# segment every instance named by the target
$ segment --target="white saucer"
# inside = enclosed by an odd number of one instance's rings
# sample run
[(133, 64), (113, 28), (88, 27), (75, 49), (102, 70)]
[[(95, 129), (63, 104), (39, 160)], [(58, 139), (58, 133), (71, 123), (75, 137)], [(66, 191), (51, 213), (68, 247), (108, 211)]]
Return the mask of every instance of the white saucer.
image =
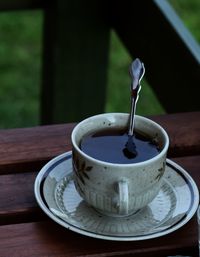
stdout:
[(165, 235), (174, 231), (181, 227), (189, 221), (196, 211), (199, 201), (199, 193), (195, 183), (188, 173), (172, 161), (168, 160), (164, 177), (163, 184), (159, 193), (153, 201), (146, 207), (135, 214), (122, 218), (116, 218), (104, 216), (86, 204), (76, 191), (73, 180), (71, 156), (71, 152), (67, 152), (53, 159), (42, 168), (35, 181), (35, 195), (38, 203), (45, 213), (52, 219), (59, 224), (75, 232), (96, 238), (120, 241), (131, 241), (142, 240), (159, 237)]

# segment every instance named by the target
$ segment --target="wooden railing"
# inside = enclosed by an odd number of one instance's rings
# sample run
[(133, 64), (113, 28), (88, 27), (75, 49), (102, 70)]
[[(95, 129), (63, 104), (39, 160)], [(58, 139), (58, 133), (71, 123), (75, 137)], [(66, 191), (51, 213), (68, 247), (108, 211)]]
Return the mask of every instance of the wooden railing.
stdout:
[(111, 29), (115, 30), (133, 58), (138, 56), (144, 61), (147, 68), (146, 77), (167, 112), (195, 111), (200, 109), (199, 93), (200, 77), (200, 48), (172, 8), (166, 0), (138, 1), (126, 0), (122, 1), (118, 0), (103, 1), (97, 0), (80, 1), (62, 0), (47, 1), (37, 0), (5, 0), (0, 2), (0, 11), (31, 9), (41, 8), (44, 13), (43, 61), (41, 109), (41, 120), (43, 124), (52, 123), (78, 121), (88, 116), (105, 111), (104, 107), (108, 65), (109, 43)]
[(27, 9), (43, 8), (45, 5), (45, 1), (39, 0), (3, 0), (1, 1), (0, 2), (0, 11), (20, 10)]

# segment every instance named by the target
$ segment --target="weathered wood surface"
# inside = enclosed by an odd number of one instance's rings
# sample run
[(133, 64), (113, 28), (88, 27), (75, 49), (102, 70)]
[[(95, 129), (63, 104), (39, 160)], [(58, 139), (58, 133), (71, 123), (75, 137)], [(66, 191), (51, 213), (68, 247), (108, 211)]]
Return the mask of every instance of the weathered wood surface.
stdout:
[[(73, 257), (78, 256), (97, 257), (110, 257), (119, 256), (128, 257), (132, 256), (141, 257), (165, 257), (173, 253), (197, 257), (197, 231), (191, 230), (191, 227), (197, 226), (195, 219), (193, 219), (178, 231), (163, 237), (162, 238), (138, 242), (114, 242), (89, 238), (83, 236), (67, 230), (51, 221), (26, 223), (2, 226), (0, 228), (0, 256), (3, 257), (18, 256), (22, 257), (29, 256), (39, 256), (41, 257), (46, 256)], [(196, 242), (196, 249), (194, 249), (194, 245), (193, 238)], [(184, 250), (181, 249), (184, 245)]]
[[(178, 254), (194, 256), (198, 256), (196, 215), (185, 226), (173, 233), (159, 238), (138, 242), (113, 242), (95, 239), (80, 235), (65, 229), (52, 221), (41, 211), (36, 202), (34, 195), (33, 188), (34, 180), (43, 164), (53, 157), (71, 149), (70, 135), (75, 124), (66, 124), (62, 125), (56, 125), (22, 129), (1, 130), (0, 133), (0, 257), (15, 256), (79, 256), (136, 256), (141, 257), (146, 256), (159, 257)], [(152, 118), (161, 124), (167, 131), (171, 139), (169, 157), (186, 169), (200, 187), (199, 173), (200, 167), (200, 125), (199, 112), (195, 113), (179, 114), (157, 116)]]
[[(40, 162), (42, 164), (55, 156), (71, 149), (71, 142), (70, 138), (71, 132), (75, 124), (69, 124), (65, 125), (61, 125), (41, 126), (41, 127), (17, 129), (1, 130), (0, 133), (0, 173), (4, 173), (15, 171), (35, 170)], [(169, 157), (172, 157), (188, 155), (194, 155), (200, 153), (200, 112), (191, 112), (193, 113), (174, 114), (168, 115), (154, 116), (151, 118), (164, 127), (170, 138), (170, 142)]]
[[(37, 204), (35, 200), (33, 188), (34, 181), (39, 171), (32, 172), (28, 172), (22, 173), (18, 173), (2, 175), (0, 177), (0, 224), (4, 224), (15, 223), (17, 218), (18, 221), (22, 215), (21, 222), (26, 222), (30, 220), (34, 221), (38, 220), (38, 215), (43, 216), (39, 209), (38, 210)], [(199, 172), (200, 154), (195, 156), (181, 157), (172, 159), (188, 171), (194, 179), (199, 188), (200, 186), (199, 176)]]
[(4, 173), (11, 172), (31, 170), (35, 170), (41, 162), (42, 165), (47, 161), (54, 156), (58, 155), (71, 149), (71, 144), (70, 137), (72, 129), (74, 126), (74, 124), (69, 124), (67, 125), (60, 125), (44, 126), (32, 128), (13, 129), (3, 130), (0, 131), (0, 172)]

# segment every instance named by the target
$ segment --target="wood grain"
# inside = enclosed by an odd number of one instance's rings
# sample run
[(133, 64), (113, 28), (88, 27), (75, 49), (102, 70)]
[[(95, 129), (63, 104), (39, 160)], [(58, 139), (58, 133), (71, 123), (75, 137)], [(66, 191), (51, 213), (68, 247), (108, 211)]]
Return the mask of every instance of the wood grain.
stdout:
[[(0, 178), (0, 224), (5, 224), (22, 222), (35, 221), (42, 219), (48, 218), (39, 208), (36, 202), (34, 195), (34, 182), (38, 172), (27, 172), (25, 173), (1, 175)], [(177, 158), (173, 159), (173, 160), (186, 169), (189, 174), (193, 177), (199, 188), (200, 188), (199, 171), (200, 155), (195, 156), (191, 156), (186, 158)]]
[(67, 151), (71, 150), (71, 142), (70, 137), (72, 129), (74, 126), (74, 124), (66, 124), (68, 125), (63, 125), (41, 126), (33, 128), (26, 128), (3, 130), (0, 131), (0, 172), (3, 173), (14, 172), (18, 171), (22, 172), (27, 171), (32, 171), (41, 167), (47, 161), (55, 156)]
[[(34, 196), (33, 187), (35, 179), (41, 167), (50, 159), (55, 156), (71, 149), (70, 135), (75, 124), (63, 124), (59, 125), (45, 126), (32, 128), (1, 130), (0, 133), (0, 256), (5, 257), (10, 256), (14, 257), (33, 256), (88, 256), (93, 257), (100, 256), (104, 257), (109, 256), (136, 256), (140, 257), (147, 256), (158, 257), (181, 254), (181, 255), (198, 256), (197, 237), (197, 226), (195, 217), (180, 229), (173, 233), (156, 239), (138, 242), (113, 242), (102, 240), (93, 239), (70, 231), (62, 227), (51, 220), (43, 213), (37, 204)], [(199, 172), (200, 154), (200, 125), (199, 112), (195, 113), (177, 114), (151, 117), (166, 129), (170, 138), (170, 142), (169, 157), (184, 168), (194, 179), (200, 188)]]
[(38, 172), (29, 172), (25, 173), (13, 174), (5, 175), (1, 175), (0, 178), (0, 225), (25, 222), (32, 221), (47, 219), (47, 217), (38, 206), (35, 199), (34, 192), (34, 183), (37, 173)]
[[(43, 126), (32, 128), (27, 128), (3, 130), (0, 131), (0, 173), (3, 174), (3, 173), (33, 171), (39, 168), (52, 158), (64, 152), (71, 150), (71, 142), (70, 138), (72, 130), (76, 124), (72, 123), (73, 124), (63, 124), (59, 125)], [(169, 135), (170, 140), (169, 157), (173, 157), (189, 155), (195, 155), (200, 153), (200, 112), (191, 112), (193, 113), (176, 114), (149, 117), (164, 127)]]
[(170, 142), (169, 154), (168, 155), (169, 157), (173, 157), (191, 155), (199, 154), (200, 152), (200, 112), (187, 112), (189, 113), (170, 114), (166, 115), (156, 116), (151, 117), (154, 121), (158, 122), (167, 132), (169, 136)]
[[(91, 238), (67, 230), (51, 221), (45, 222), (39, 222), (0, 226), (0, 257), (6, 257), (11, 256), (13, 257), (18, 256), (22, 257), (27, 256), (66, 256), (70, 257), (79, 256), (97, 257), (98, 256), (102, 257), (111, 256), (122, 256), (126, 257), (131, 256), (144, 257), (151, 257), (149, 256), (158, 257), (167, 256), (168, 254), (175, 255), (179, 254), (184, 255), (197, 256), (197, 230), (191, 229), (193, 227), (197, 227), (195, 217), (189, 223), (174, 233), (159, 238), (137, 242), (115, 242)], [(183, 245), (185, 249), (181, 249)]]

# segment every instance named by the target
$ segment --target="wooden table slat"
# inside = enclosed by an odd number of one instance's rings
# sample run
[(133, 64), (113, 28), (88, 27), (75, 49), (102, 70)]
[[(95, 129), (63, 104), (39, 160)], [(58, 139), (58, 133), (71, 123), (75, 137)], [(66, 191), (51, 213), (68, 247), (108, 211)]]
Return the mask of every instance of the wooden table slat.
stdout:
[[(165, 257), (169, 254), (178, 255), (176, 254), (197, 256), (197, 230), (191, 230), (191, 227), (196, 226), (196, 220), (194, 217), (190, 222), (180, 229), (171, 234), (162, 237), (144, 241), (124, 242), (118, 242), (102, 240), (87, 237), (67, 230), (51, 221), (8, 225), (0, 227), (0, 257), (16, 256), (12, 254), (17, 252), (17, 256), (23, 257), (28, 256), (60, 256), (58, 257), (66, 256), (70, 257), (79, 256), (97, 257), (98, 256), (102, 257), (121, 256), (126, 257), (130, 256), (145, 257)], [(183, 236), (187, 234), (187, 238)], [(184, 249), (180, 248), (184, 245)], [(194, 246), (194, 241), (195, 243), (195, 249)]]
[(15, 223), (19, 223), (31, 221), (35, 221), (40, 220), (48, 218), (47, 217), (38, 206), (35, 199), (34, 192), (34, 182), (36, 177), (38, 173), (36, 172), (28, 172), (26, 173), (13, 174), (5, 175), (1, 175), (0, 180), (0, 225), (7, 224)]
[[(25, 172), (27, 173), (11, 174), (5, 175), (1, 175), (0, 180), (0, 225), (5, 224), (23, 222), (40, 220), (48, 217), (39, 209), (39, 208), (36, 202), (34, 194), (34, 182), (38, 172)], [(199, 170), (198, 163), (200, 163), (200, 155), (196, 156), (190, 156), (186, 158), (176, 158), (171, 160), (173, 160), (187, 170), (188, 172), (193, 178), (197, 184), (200, 189)], [(18, 186), (22, 184), (24, 186)]]
[(38, 168), (42, 167), (42, 165), (55, 156), (67, 151), (71, 150), (71, 144), (70, 137), (74, 124), (42, 126), (31, 128), (22, 128), (16, 129), (0, 130), (0, 174), (18, 172), (33, 171)]
[[(17, 129), (1, 130), (0, 133), (0, 173), (21, 172), (25, 172), (26, 170), (33, 171), (38, 167), (40, 168), (46, 162), (55, 156), (67, 151), (71, 150), (71, 142), (70, 138), (71, 132), (75, 124), (61, 124), (63, 125), (41, 126), (41, 127)], [(170, 138), (170, 142), (169, 157), (175, 157), (180, 156), (200, 154), (200, 112), (194, 112), (190, 113), (165, 115), (150, 117), (164, 127), (168, 133)]]
[(151, 117), (151, 118), (165, 128), (169, 136), (170, 142), (170, 146), (169, 151), (168, 153), (169, 157), (175, 157), (182, 156), (199, 154), (200, 152), (200, 112), (190, 112), (186, 113), (172, 114), (167, 115), (155, 116)]
[[(27, 173), (11, 174), (5, 175), (1, 175), (0, 186), (0, 225), (5, 225), (0, 227), (0, 235), (1, 233), (1, 228), (7, 224), (21, 223), (26, 222), (31, 222), (45, 220), (49, 220), (46, 214), (44, 214), (37, 204), (34, 196), (33, 187), (34, 182), (36, 175), (37, 177), (38, 172), (25, 172)], [(199, 188), (200, 186), (200, 182), (198, 174), (199, 170), (198, 164), (200, 163), (200, 155), (196, 156), (190, 156), (186, 158), (178, 158), (172, 159), (177, 163), (187, 170), (189, 174), (193, 177)], [(189, 222), (188, 229), (192, 235), (190, 237), (190, 244), (196, 244), (197, 236), (197, 226), (194, 226), (194, 222)], [(177, 238), (175, 243), (182, 245), (183, 243), (183, 239), (181, 235), (181, 230), (176, 232)], [(67, 232), (66, 233), (69, 237), (74, 236), (75, 233)], [(168, 247), (174, 248), (172, 242), (168, 243)], [(0, 250), (3, 243), (0, 238), (0, 240)], [(152, 241), (155, 248), (156, 247), (155, 243), (156, 241)], [(60, 225), (56, 224), (54, 225), (60, 227)], [(54, 222), (50, 221), (53, 226)], [(188, 244), (189, 250), (190, 248)]]
[[(44, 214), (37, 204), (34, 195), (33, 187), (36, 176), (43, 165), (49, 160), (55, 156), (67, 151), (71, 150), (71, 143), (70, 138), (71, 132), (75, 124), (64, 124), (57, 125), (18, 129), (0, 130), (0, 257), (15, 256), (53, 256), (85, 256), (96, 257), (117, 256), (160, 257), (170, 255), (187, 255), (195, 257), (198, 256), (198, 241), (196, 215), (188, 223), (178, 230), (170, 234), (159, 238), (137, 242), (114, 242), (90, 238), (70, 231), (62, 227), (51, 220)], [(193, 178), (200, 189), (199, 171), (200, 155), (200, 112), (192, 113), (165, 115), (151, 117), (166, 129), (170, 138), (169, 158), (182, 166)]]

